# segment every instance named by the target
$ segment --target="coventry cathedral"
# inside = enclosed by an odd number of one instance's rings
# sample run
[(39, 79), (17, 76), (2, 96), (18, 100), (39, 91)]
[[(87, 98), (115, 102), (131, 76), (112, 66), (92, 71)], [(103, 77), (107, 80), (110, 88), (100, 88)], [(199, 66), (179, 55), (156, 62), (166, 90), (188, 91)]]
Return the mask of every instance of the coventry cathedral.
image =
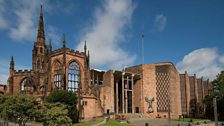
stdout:
[(197, 78), (196, 75), (190, 77), (186, 72), (183, 74), (179, 74), (174, 65), (170, 62), (165, 62), (150, 64), (145, 64), (128, 67), (120, 71), (111, 70), (105, 71), (90, 68), (90, 56), (85, 42), (84, 48), (84, 52), (80, 52), (69, 48), (66, 45), (66, 38), (64, 33), (62, 39), (62, 47), (53, 51), (52, 48), (51, 41), (46, 42), (45, 36), (43, 14), (42, 6), (41, 6), (39, 19), (39, 23), (37, 37), (32, 50), (32, 70), (15, 70), (14, 66), (16, 65), (13, 57), (11, 57), (10, 66), (10, 72), (7, 84), (7, 88), (4, 88), (6, 94), (15, 95), (21, 92), (35, 96), (37, 98), (42, 99), (47, 96), (53, 90), (68, 90), (77, 93), (79, 99), (77, 108), (80, 113), (81, 119), (88, 120), (106, 114), (114, 115), (115, 114), (129, 114), (140, 113), (151, 118), (176, 118), (180, 115), (195, 116), (203, 116), (205, 112), (205, 106), (203, 103), (203, 98), (207, 95), (211, 95), (212, 91), (212, 86), (209, 80), (205, 80), (202, 78)]

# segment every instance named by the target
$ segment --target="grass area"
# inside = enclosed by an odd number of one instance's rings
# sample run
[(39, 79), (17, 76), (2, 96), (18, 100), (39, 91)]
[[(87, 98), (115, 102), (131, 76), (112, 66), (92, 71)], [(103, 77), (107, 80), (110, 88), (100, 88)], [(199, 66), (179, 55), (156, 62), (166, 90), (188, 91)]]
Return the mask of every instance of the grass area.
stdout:
[[(111, 119), (112, 120), (110, 120), (104, 124), (100, 125), (101, 126), (129, 126), (129, 124), (127, 123), (121, 123)], [(103, 120), (94, 122), (89, 122), (81, 123), (73, 124), (73, 126), (90, 126), (97, 123), (101, 122)]]
[(188, 122), (190, 122), (191, 119), (192, 119), (193, 122), (204, 121), (209, 121), (206, 119), (202, 119), (196, 118), (185, 118), (183, 119), (170, 119), (173, 121)]
[(85, 122), (81, 123), (74, 124), (71, 126), (90, 126), (94, 124), (96, 124), (104, 120), (102, 119), (104, 118), (98, 118), (94, 121)]
[(100, 125), (101, 126), (129, 126), (129, 124), (127, 123), (121, 123), (114, 120), (110, 120), (104, 124)]
[(81, 123), (73, 124), (73, 126), (90, 126), (96, 123), (92, 122), (84, 122), (86, 123)]

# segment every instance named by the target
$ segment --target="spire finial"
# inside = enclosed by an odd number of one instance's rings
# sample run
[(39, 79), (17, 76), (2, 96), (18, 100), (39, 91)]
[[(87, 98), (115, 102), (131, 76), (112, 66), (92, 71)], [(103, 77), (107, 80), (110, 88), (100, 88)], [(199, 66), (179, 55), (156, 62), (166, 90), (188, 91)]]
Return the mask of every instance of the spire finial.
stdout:
[(52, 51), (52, 47), (51, 38), (49, 40), (49, 50)]
[(14, 61), (14, 59), (12, 55), (11, 57), (11, 61)]
[(63, 37), (62, 40), (63, 44), (63, 48), (66, 48), (66, 42), (65, 33), (63, 33)]
[(87, 46), (86, 43), (86, 39), (84, 45), (84, 51), (86, 55)]
[(13, 56), (11, 56), (10, 67), (10, 75), (12, 75), (14, 70), (14, 61)]
[(39, 24), (38, 29), (37, 42), (45, 43), (45, 39), (44, 26), (43, 18), (43, 14), (42, 3), (40, 7), (40, 11)]
[(10, 64), (13, 65), (14, 65), (14, 59), (12, 55), (11, 58)]

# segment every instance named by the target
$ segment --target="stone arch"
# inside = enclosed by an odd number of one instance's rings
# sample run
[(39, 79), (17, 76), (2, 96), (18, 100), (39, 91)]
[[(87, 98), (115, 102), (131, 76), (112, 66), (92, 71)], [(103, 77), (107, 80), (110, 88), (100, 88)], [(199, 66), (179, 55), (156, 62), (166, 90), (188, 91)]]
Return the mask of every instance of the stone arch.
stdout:
[(75, 59), (70, 60), (67, 64), (66, 63), (67, 69), (68, 67), (72, 62), (76, 62), (80, 67), (80, 69), (81, 73), (84, 69), (84, 66), (77, 60)]
[(26, 91), (24, 92), (28, 91), (31, 92), (36, 91), (36, 87), (37, 88), (35, 84), (35, 82), (32, 77), (25, 77), (21, 80), (20, 85), (20, 91)]

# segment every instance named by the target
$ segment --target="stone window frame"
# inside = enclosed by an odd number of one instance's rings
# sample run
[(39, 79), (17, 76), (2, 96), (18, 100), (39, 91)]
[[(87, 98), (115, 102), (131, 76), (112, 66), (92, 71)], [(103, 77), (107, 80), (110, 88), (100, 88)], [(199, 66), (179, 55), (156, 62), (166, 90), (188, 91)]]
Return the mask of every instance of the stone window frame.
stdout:
[(81, 72), (79, 63), (75, 61), (73, 61), (69, 63), (68, 68), (68, 79), (67, 77), (68, 83), (68, 91), (76, 92), (78, 90), (80, 81), (80, 72)]
[(53, 74), (54, 78), (54, 82), (53, 80), (54, 84), (54, 87), (57, 89), (61, 89), (62, 87), (62, 78), (61, 69), (62, 71), (61, 66), (62, 66), (60, 62), (61, 61), (56, 60), (55, 62), (54, 60), (54, 76)]
[[(21, 81), (20, 83), (20, 88), (19, 89), (20, 89), (20, 92), (25, 92), (29, 90), (32, 92), (36, 90), (36, 88), (33, 79), (29, 77), (24, 77)], [(32, 81), (30, 82), (32, 84), (32, 89), (29, 89), (30, 87), (26, 87), (25, 84), (28, 83), (27, 81), (28, 81), (28, 79), (32, 79), (30, 81)], [(31, 82), (32, 82), (32, 83)]]

